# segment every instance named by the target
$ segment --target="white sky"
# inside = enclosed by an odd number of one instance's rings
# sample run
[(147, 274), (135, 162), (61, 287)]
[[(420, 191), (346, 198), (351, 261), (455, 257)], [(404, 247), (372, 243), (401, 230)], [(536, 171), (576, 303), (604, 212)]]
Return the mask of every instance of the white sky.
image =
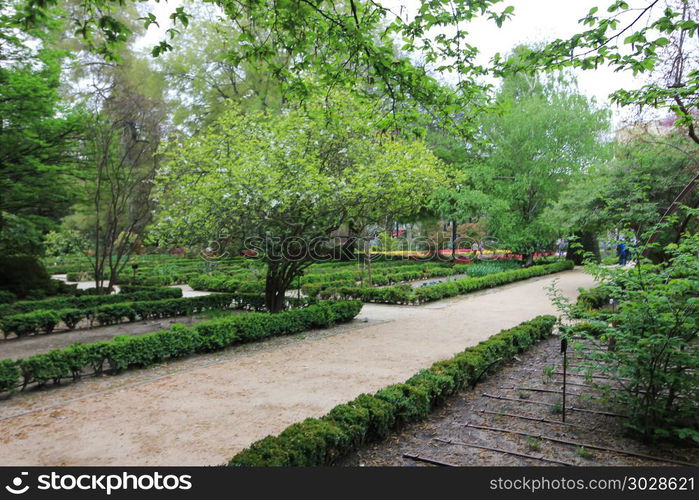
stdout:
[[(517, 45), (549, 41), (556, 38), (566, 38), (584, 29), (577, 21), (585, 16), (591, 7), (599, 6), (601, 12), (605, 11), (611, 0), (506, 0), (498, 6), (498, 11), (509, 5), (515, 6), (514, 17), (508, 21), (499, 30), (493, 21), (482, 19), (477, 20), (466, 27), (471, 36), (470, 42), (481, 50), (480, 64), (486, 64), (495, 53), (505, 54)], [(644, 82), (639, 78), (635, 78), (629, 73), (616, 73), (609, 68), (604, 67), (593, 71), (575, 71), (581, 91), (590, 97), (594, 97), (601, 103), (608, 102), (609, 94), (621, 88), (637, 88)], [(137, 43), (138, 47), (149, 48), (162, 38), (164, 29), (169, 25), (168, 15), (178, 6), (182, 5), (182, 0), (167, 0), (156, 3), (152, 0), (145, 5), (158, 17), (161, 29), (151, 26), (146, 35)], [(380, 0), (395, 12), (411, 13), (420, 6), (420, 0)], [(625, 113), (614, 109), (614, 121), (617, 126)], [(630, 0), (631, 5), (642, 3), (638, 0)]]

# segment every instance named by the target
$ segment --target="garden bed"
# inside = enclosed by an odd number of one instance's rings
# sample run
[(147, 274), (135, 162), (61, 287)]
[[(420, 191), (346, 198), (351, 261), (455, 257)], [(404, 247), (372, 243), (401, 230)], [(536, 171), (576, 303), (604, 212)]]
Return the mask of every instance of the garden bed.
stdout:
[[(699, 448), (665, 443), (646, 445), (626, 434), (622, 418), (606, 414), (609, 409), (598, 398), (602, 394), (572, 368), (568, 372), (567, 405), (578, 409), (566, 412), (566, 423), (562, 423), (559, 411), (562, 394), (547, 391), (561, 391), (561, 368), (560, 339), (553, 337), (534, 346), (472, 388), (460, 392), (424, 421), (411, 424), (380, 442), (368, 445), (338, 461), (337, 466), (436, 466), (440, 465), (481, 466), (575, 465), (582, 466), (650, 466), (677, 465), (681, 462), (699, 464)], [(550, 441), (546, 437), (618, 450), (613, 452)], [(538, 457), (530, 458), (509, 454), (505, 451)], [(569, 354), (569, 363), (576, 364), (575, 357)], [(658, 457), (652, 459), (627, 453)], [(530, 437), (515, 433), (524, 433), (542, 437)], [(502, 451), (494, 451), (486, 448), (496, 448)], [(482, 427), (502, 429), (490, 430)]]

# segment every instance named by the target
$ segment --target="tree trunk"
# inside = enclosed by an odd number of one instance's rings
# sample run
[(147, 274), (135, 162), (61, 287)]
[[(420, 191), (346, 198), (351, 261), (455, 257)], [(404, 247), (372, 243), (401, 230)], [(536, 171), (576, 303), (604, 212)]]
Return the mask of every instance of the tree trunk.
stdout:
[(283, 281), (276, 273), (269, 274), (269, 270), (266, 278), (265, 299), (265, 306), (268, 311), (272, 313), (277, 313), (284, 309), (285, 303), (285, 298), (286, 286), (284, 286)]
[(268, 311), (272, 313), (276, 313), (282, 311), (286, 304), (286, 292), (289, 288), (295, 277), (300, 276), (306, 266), (302, 262), (288, 261), (281, 262), (273, 261), (268, 263), (265, 288), (265, 306)]
[(348, 226), (348, 235), (347, 233), (348, 240), (342, 244), (340, 251), (340, 260), (345, 261), (350, 261), (356, 259), (357, 241), (358, 231), (353, 223), (349, 221)]

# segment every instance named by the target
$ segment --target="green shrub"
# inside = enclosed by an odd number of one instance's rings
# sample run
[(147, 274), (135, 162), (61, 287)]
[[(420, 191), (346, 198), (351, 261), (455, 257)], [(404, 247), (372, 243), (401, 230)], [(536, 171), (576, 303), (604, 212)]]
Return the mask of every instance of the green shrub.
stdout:
[(58, 297), (40, 300), (29, 300), (17, 302), (13, 304), (8, 304), (0, 305), (0, 314), (6, 315), (27, 313), (37, 309), (54, 310), (71, 308), (82, 309), (93, 308), (102, 305), (129, 302), (160, 300), (170, 298), (182, 298), (182, 290), (178, 288), (153, 288), (153, 289), (129, 293), (125, 293), (101, 295), (84, 295), (69, 297)]
[[(523, 268), (518, 266), (514, 269), (484, 275), (480, 277), (459, 279), (449, 282), (414, 289), (408, 284), (376, 288), (367, 286), (361, 287), (328, 287), (319, 291), (318, 296), (325, 299), (333, 298), (345, 300), (351, 298), (373, 303), (401, 304), (424, 303), (494, 287), (529, 278), (572, 269), (574, 265), (571, 261), (560, 261), (555, 263)], [(488, 265), (489, 269), (499, 269), (494, 265)], [(496, 263), (501, 266), (506, 263)], [(510, 268), (513, 263), (507, 263)], [(466, 265), (470, 267), (474, 265)]]
[(610, 292), (600, 286), (586, 290), (581, 290), (577, 300), (577, 305), (582, 311), (586, 311), (594, 309), (598, 309), (608, 304), (610, 299)]
[(0, 327), (6, 338), (11, 332), (19, 336), (43, 333), (51, 333), (56, 325), (62, 321), (68, 328), (72, 329), (82, 320), (96, 321), (101, 325), (111, 325), (129, 321), (183, 316), (187, 316), (213, 309), (229, 309), (235, 300), (234, 294), (213, 294), (205, 296), (187, 298), (106, 304), (84, 309), (76, 309), (40, 310), (22, 314), (11, 315), (0, 320)]
[(0, 304), (10, 304), (16, 300), (17, 298), (15, 294), (9, 291), (4, 290), (0, 290)]
[[(641, 260), (644, 248), (633, 249), (640, 259), (633, 268), (590, 266), (603, 285), (584, 294), (582, 304), (594, 306), (603, 303), (606, 297), (613, 297), (617, 303), (614, 312), (584, 314), (587, 324), (581, 323), (574, 332), (583, 335), (596, 343), (605, 342), (610, 348), (586, 353), (586, 368), (590, 374), (600, 375), (612, 381), (618, 388), (607, 395), (625, 417), (622, 422), (635, 434), (649, 442), (660, 439), (682, 440), (696, 445), (699, 441), (699, 414), (697, 402), (699, 397), (699, 335), (699, 234), (685, 233), (678, 243), (664, 247), (666, 261), (656, 264)], [(570, 312), (569, 308), (559, 302), (559, 306), (565, 312)]]
[(30, 256), (4, 256), (0, 258), (0, 289), (12, 293), (19, 298), (24, 298), (30, 296), (44, 296), (52, 287), (51, 279), (43, 265), (36, 257)]
[(21, 375), (20, 371), (16, 363), (10, 360), (0, 360), (0, 393), (7, 392), (13, 392), (18, 384), (18, 381)]
[(363, 394), (351, 402), (337, 406), (320, 419), (308, 419), (289, 427), (276, 437), (269, 436), (254, 443), (231, 459), (228, 465), (235, 466), (311, 466), (328, 465), (367, 442), (385, 438), (389, 432), (406, 424), (424, 419), (432, 408), (443, 403), (460, 388), (466, 384), (475, 382), (485, 369), (494, 362), (501, 362), (512, 357), (523, 348), (550, 335), (557, 319), (552, 316), (542, 316), (499, 333), (450, 359), (436, 363), (429, 369), (420, 372), (402, 384), (392, 385), (380, 390), (374, 395)]
[(51, 333), (55, 327), (61, 320), (59, 313), (57, 311), (43, 310), (38, 310), (26, 314), (10, 316), (2, 319), (0, 325), (6, 338), (11, 332), (20, 337), (33, 334), (44, 333)]

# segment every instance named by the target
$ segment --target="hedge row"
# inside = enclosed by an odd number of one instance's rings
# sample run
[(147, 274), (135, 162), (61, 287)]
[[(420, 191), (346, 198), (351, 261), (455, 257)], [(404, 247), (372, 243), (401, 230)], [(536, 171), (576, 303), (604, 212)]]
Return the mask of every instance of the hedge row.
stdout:
[(11, 304), (6, 304), (0, 305), (0, 316), (26, 313), (37, 310), (53, 310), (73, 308), (78, 309), (85, 309), (103, 305), (124, 302), (150, 301), (182, 297), (182, 290), (179, 288), (149, 288), (151, 289), (128, 293), (124, 293), (101, 295), (88, 295), (57, 297), (40, 300), (22, 301)]
[(106, 369), (115, 372), (131, 368), (142, 368), (158, 363), (166, 359), (177, 358), (197, 353), (212, 352), (236, 344), (254, 341), (273, 336), (294, 334), (314, 328), (326, 328), (337, 322), (344, 322), (352, 319), (361, 311), (362, 304), (357, 301), (321, 302), (305, 308), (295, 309), (274, 314), (262, 313), (247, 313), (199, 323), (192, 327), (177, 324), (168, 329), (140, 336), (121, 336), (109, 341), (86, 344), (78, 344), (22, 359), (0, 361), (0, 392), (13, 391), (20, 386), (24, 389), (31, 383), (42, 385), (50, 381), (58, 384), (63, 379), (77, 379), (86, 373), (102, 374)]
[(468, 278), (451, 282), (416, 289), (415, 293), (418, 303), (433, 301), (444, 298), (499, 286), (510, 283), (530, 278), (573, 269), (574, 265), (573, 261), (563, 261), (555, 263), (542, 265), (537, 265), (526, 268), (515, 269), (492, 274), (480, 277)]
[(276, 437), (269, 436), (255, 443), (232, 458), (228, 465), (235, 466), (312, 466), (329, 465), (368, 442), (383, 439), (391, 432), (411, 422), (423, 420), (433, 408), (443, 403), (466, 385), (475, 383), (490, 366), (507, 360), (526, 349), (534, 343), (550, 335), (556, 320), (554, 316), (541, 316), (510, 329), (502, 331), (476, 346), (467, 349), (449, 360), (437, 362), (429, 369), (421, 371), (404, 383), (386, 387), (373, 395), (363, 394), (350, 402), (337, 406), (322, 418), (310, 418), (289, 427)]
[(364, 287), (349, 287), (331, 288), (324, 290), (319, 293), (320, 298), (327, 299), (331, 298), (344, 299), (354, 298), (367, 302), (394, 304), (419, 304), (432, 301), (494, 287), (530, 278), (572, 269), (574, 265), (572, 261), (562, 261), (551, 264), (540, 265), (495, 273), (480, 277), (459, 279), (449, 282), (412, 289), (408, 284), (382, 288)]
[(105, 304), (85, 309), (78, 309), (38, 310), (27, 313), (8, 316), (0, 319), (0, 327), (5, 337), (13, 333), (19, 337), (41, 333), (46, 334), (52, 333), (56, 326), (62, 322), (71, 330), (82, 320), (90, 320), (90, 327), (95, 322), (102, 326), (134, 321), (182, 316), (186, 316), (212, 309), (226, 309), (239, 306), (237, 299), (233, 294), (212, 294), (205, 296), (151, 301), (125, 302), (113, 304)]
[[(447, 266), (440, 264), (421, 264), (415, 265), (389, 266), (387, 270), (379, 268), (372, 273), (372, 284), (378, 286), (425, 278), (449, 276), (465, 272), (470, 267), (465, 265)], [(196, 290), (203, 290), (227, 292), (260, 293), (264, 291), (264, 280), (251, 280), (249, 272), (233, 274), (221, 274), (201, 275), (190, 278), (188, 284)], [(344, 267), (353, 267), (344, 271), (322, 272), (312, 272), (300, 278), (301, 287), (304, 294), (311, 296), (317, 296), (319, 292), (329, 287), (334, 288), (345, 286), (355, 286), (362, 274), (353, 266), (344, 263)]]

